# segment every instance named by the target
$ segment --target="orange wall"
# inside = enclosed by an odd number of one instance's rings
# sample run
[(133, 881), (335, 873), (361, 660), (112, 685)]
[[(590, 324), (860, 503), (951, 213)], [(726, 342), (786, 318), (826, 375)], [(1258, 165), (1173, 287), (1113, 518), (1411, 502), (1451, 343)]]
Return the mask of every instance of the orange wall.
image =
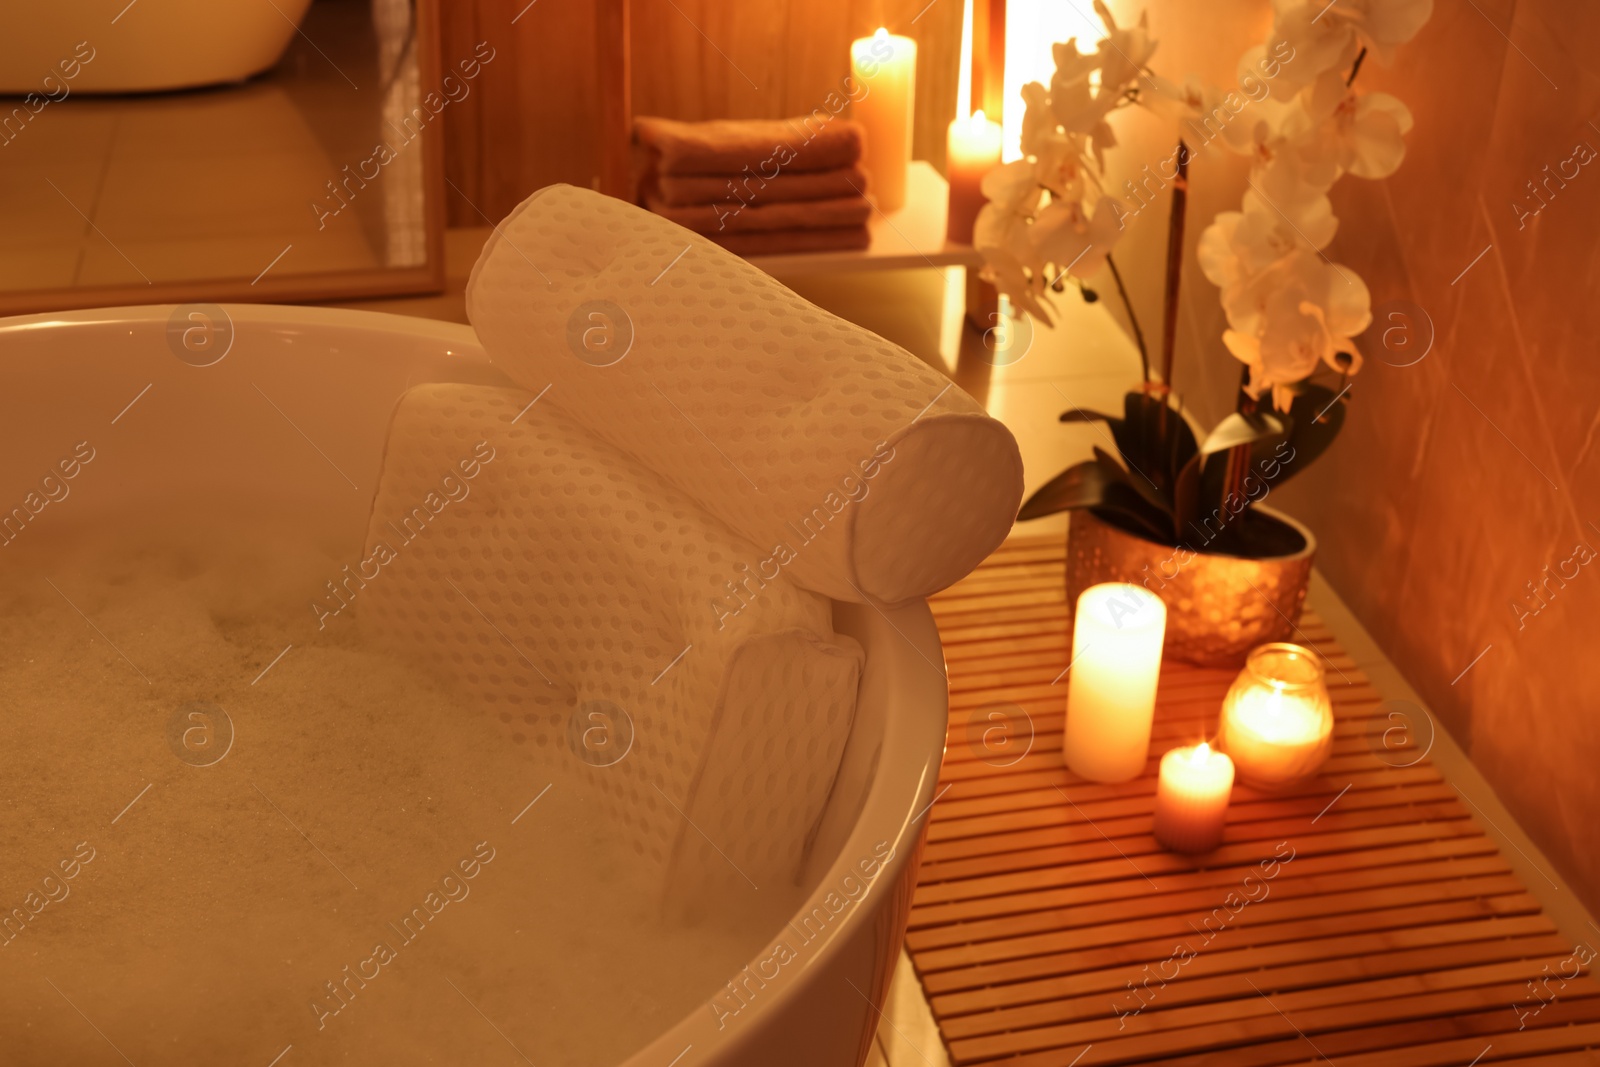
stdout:
[[(1408, 104), (1416, 120), (1402, 170), (1382, 183), (1346, 176), (1332, 192), (1341, 227), (1328, 255), (1361, 272), (1378, 313), (1404, 308), (1408, 319), (1381, 318), (1360, 342), (1368, 364), (1355, 380), (1343, 436), (1309, 473), (1273, 493), (1273, 502), (1306, 521), (1320, 536), (1319, 567), (1471, 757), (1524, 828), (1594, 912), (1600, 904), (1600, 557), (1522, 618), (1512, 605), (1581, 543), (1600, 551), (1600, 157), (1589, 163), (1520, 228), (1516, 202), (1534, 206), (1525, 184), (1571, 157), (1578, 142), (1600, 153), (1600, 7), (1561, 0), (1436, 0), (1431, 21), (1388, 70), (1368, 61), (1358, 84), (1393, 93)], [(1240, 368), (1222, 347), (1218, 292), (1194, 266), (1194, 242), (1216, 211), (1236, 209), (1244, 186), (1244, 161), (1219, 150), (1201, 156), (1192, 168), (1188, 244), (1174, 386), (1207, 425), (1227, 410)], [(1193, 69), (1219, 83), (1271, 18), (1267, 0), (1229, 0), (1229, 18), (1176, 0), (1150, 0), (1151, 31), (1162, 43), (1151, 65), (1171, 78)], [(1140, 214), (1117, 249), (1148, 336), (1158, 333), (1167, 204)], [(1170, 129), (1143, 115), (1129, 115), (1114, 164), (1127, 175), (1170, 150)], [(1435, 339), (1425, 358), (1409, 367), (1425, 337), (1429, 319)]]
[(1432, 20), (1393, 70), (1371, 69), (1361, 79), (1405, 99), (1417, 119), (1404, 167), (1382, 184), (1346, 179), (1334, 200), (1344, 222), (1331, 253), (1363, 273), (1378, 308), (1391, 301), (1413, 301), (1432, 321), (1436, 342), (1421, 363), (1397, 367), (1415, 356), (1385, 350), (1379, 326), (1363, 338), (1369, 364), (1358, 379), (1343, 439), (1303, 483), (1286, 488), (1282, 501), (1313, 524), (1323, 541), (1319, 565), (1469, 753), (1520, 822), (1590, 906), (1600, 903), (1600, 569), (1600, 558), (1581, 569), (1537, 614), (1520, 619), (1512, 606), (1544, 569), (1569, 558), (1580, 541), (1600, 553), (1600, 363), (1595, 352), (1600, 316), (1600, 157), (1584, 168), (1521, 230), (1513, 202), (1528, 199), (1524, 183), (1569, 157), (1580, 141), (1600, 152), (1600, 77), (1591, 58), (1600, 50), (1600, 8), (1557, 0), (1477, 0), (1474, 4), (1436, 3)]
[[(1600, 71), (1587, 59), (1600, 50), (1600, 10), (1552, 0), (1440, 1), (1429, 24), (1388, 70), (1368, 61), (1359, 84), (1395, 93), (1416, 116), (1403, 169), (1383, 183), (1347, 177), (1333, 191), (1341, 229), (1328, 254), (1362, 273), (1381, 318), (1361, 341), (1367, 367), (1356, 379), (1341, 441), (1307, 474), (1273, 493), (1273, 502), (1308, 522), (1321, 538), (1318, 565), (1494, 786), (1499, 795), (1592, 911), (1600, 908), (1600, 851), (1594, 848), (1600, 793), (1600, 557), (1522, 618), (1512, 605), (1582, 542), (1600, 553), (1600, 361), (1593, 350), (1600, 317), (1600, 158), (1585, 167), (1520, 229), (1515, 201), (1533, 205), (1524, 183), (1570, 157), (1580, 141), (1599, 151)], [(1212, 151), (1194, 164), (1175, 387), (1206, 424), (1225, 412), (1240, 369), (1221, 346), (1218, 294), (1194, 266), (1194, 243), (1216, 211), (1236, 209), (1243, 186), (1243, 161)], [(1266, 2), (1239, 0), (1234, 17), (1206, 26), (1176, 0), (1153, 0), (1150, 21), (1162, 45), (1152, 66), (1171, 77), (1192, 69), (1220, 81), (1269, 15)], [(1166, 203), (1139, 216), (1118, 251), (1148, 336), (1158, 327)], [(1115, 165), (1127, 174), (1169, 149), (1167, 129), (1144, 116), (1132, 116)], [(1426, 338), (1431, 320), (1433, 348), (1411, 367)]]

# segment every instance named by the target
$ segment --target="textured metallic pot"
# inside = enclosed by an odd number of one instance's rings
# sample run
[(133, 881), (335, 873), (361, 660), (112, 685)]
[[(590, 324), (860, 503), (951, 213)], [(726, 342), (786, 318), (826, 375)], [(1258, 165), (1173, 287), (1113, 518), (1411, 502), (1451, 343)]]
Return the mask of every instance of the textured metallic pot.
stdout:
[(1205, 667), (1237, 668), (1243, 665), (1250, 650), (1260, 644), (1293, 639), (1306, 596), (1316, 544), (1312, 531), (1284, 514), (1256, 504), (1255, 513), (1282, 524), (1303, 539), (1303, 548), (1288, 554), (1262, 558), (1242, 558), (1165, 545), (1135, 535), (1102, 521), (1087, 510), (1072, 511), (1067, 541), (1066, 589), (1068, 606), (1075, 605), (1082, 590), (1101, 582), (1126, 582), (1141, 585), (1161, 597), (1168, 609), (1164, 656)]

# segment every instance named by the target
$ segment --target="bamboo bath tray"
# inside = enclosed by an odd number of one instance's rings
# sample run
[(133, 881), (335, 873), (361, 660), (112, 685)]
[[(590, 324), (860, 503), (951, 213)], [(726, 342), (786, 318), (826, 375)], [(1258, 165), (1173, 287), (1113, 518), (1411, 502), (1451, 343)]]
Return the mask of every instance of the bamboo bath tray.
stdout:
[(974, 574), (933, 600), (949, 668), (951, 713), (946, 755), (910, 919), (907, 946), (953, 1064), (1076, 1067), (1128, 1064), (1210, 1067), (1334, 1064), (1338, 1067), (1466, 1067), (1470, 1064), (1600, 1065), (1600, 986), (1587, 973), (1598, 937), (1576, 944), (1562, 937), (1455, 789), (1406, 735), (1394, 732), (1378, 693), (1318, 618), (1308, 613), (1298, 639), (1323, 653), (1336, 716), (1334, 751), (1319, 780), (1291, 794), (1267, 795), (1236, 786), (1223, 847), (1197, 860), (1162, 851), (1151, 835), (1156, 761), (1169, 748), (1211, 737), (1232, 672), (1164, 664), (1148, 771), (1134, 782), (1108, 785), (1078, 781), (1059, 756), (1067, 663), (1063, 542), (1013, 539)]

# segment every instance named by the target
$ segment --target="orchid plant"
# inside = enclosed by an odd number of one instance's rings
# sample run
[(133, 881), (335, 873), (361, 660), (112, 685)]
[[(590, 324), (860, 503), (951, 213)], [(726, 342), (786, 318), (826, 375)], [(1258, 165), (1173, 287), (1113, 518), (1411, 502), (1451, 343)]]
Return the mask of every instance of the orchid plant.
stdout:
[[(1357, 273), (1324, 254), (1339, 228), (1327, 193), (1345, 173), (1372, 180), (1393, 174), (1403, 159), (1412, 114), (1396, 97), (1353, 87), (1368, 57), (1386, 66), (1431, 16), (1432, 0), (1273, 0), (1274, 20), (1268, 39), (1240, 57), (1236, 90), (1224, 91), (1192, 77), (1176, 84), (1146, 67), (1156, 48), (1145, 13), (1132, 27), (1119, 27), (1102, 0), (1094, 3), (1108, 33), (1086, 54), (1074, 39), (1054, 46), (1055, 72), (1048, 86), (1035, 82), (1023, 88), (1022, 158), (991, 171), (982, 184), (989, 201), (978, 218), (973, 242), (985, 260), (984, 276), (1021, 311), (1052, 325), (1052, 299), (1071, 280), (1089, 300), (1097, 298), (1084, 282), (1107, 266), (1128, 312), (1145, 371), (1142, 388), (1128, 396), (1122, 417), (1068, 411), (1062, 421), (1105, 420), (1114, 432), (1122, 464), (1102, 451), (1043, 486), (1022, 508), (1024, 520), (1079, 506), (1146, 536), (1181, 545), (1199, 515), (1214, 513), (1224, 526), (1255, 500), (1245, 481), (1271, 458), (1271, 482), (1301, 470), (1328, 446), (1342, 421), (1349, 379), (1363, 362), (1354, 339), (1371, 323), (1369, 291)], [(1227, 323), (1222, 345), (1243, 365), (1236, 411), (1199, 441), (1169, 398), (1191, 145), (1216, 142), (1251, 159), (1241, 210), (1220, 213), (1202, 233), (1197, 254), (1201, 272), (1219, 288)], [(1150, 182), (1173, 185), (1160, 368), (1154, 369), (1112, 253), (1130, 218), (1143, 211)], [(1117, 143), (1110, 119), (1118, 109), (1141, 105), (1179, 125), (1178, 151), (1141, 186), (1124, 182), (1132, 203), (1109, 190), (1104, 153)], [(1252, 546), (1235, 538), (1211, 547), (1248, 555)], [(1337, 375), (1336, 387), (1311, 381), (1318, 373)]]
[(984, 275), (1018, 308), (1050, 325), (1049, 290), (1060, 291), (1063, 276), (1086, 279), (1104, 267), (1124, 228), (1125, 206), (1107, 193), (1103, 154), (1117, 143), (1109, 118), (1115, 110), (1139, 102), (1138, 82), (1147, 77), (1145, 66), (1157, 46), (1148, 33), (1147, 16), (1131, 29), (1119, 29), (1101, 0), (1094, 7), (1110, 30), (1091, 54), (1080, 53), (1076, 38), (1052, 46), (1056, 70), (1049, 86), (1033, 81), (1022, 88), (1025, 110), (1021, 134), (1022, 159), (1001, 165), (983, 178), (982, 190), (988, 201), (975, 223), (974, 244), (986, 260)]

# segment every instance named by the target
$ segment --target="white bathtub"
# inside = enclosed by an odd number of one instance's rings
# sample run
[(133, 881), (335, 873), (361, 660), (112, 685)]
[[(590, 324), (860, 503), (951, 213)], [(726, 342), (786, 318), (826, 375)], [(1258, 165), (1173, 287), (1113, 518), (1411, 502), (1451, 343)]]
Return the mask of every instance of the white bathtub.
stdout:
[(275, 66), (294, 35), (312, 0), (115, 0), (58, 0), (7, 5), (4, 33), (0, 33), (0, 94), (38, 94), (42, 98), (58, 99), (73, 92), (102, 93), (170, 90), (241, 81)]
[[(205, 500), (211, 521), (234, 522), (257, 506), (291, 509), (304, 520), (307, 536), (361, 542), (370, 496), (356, 491), (329, 464), (358, 485), (375, 485), (388, 419), (396, 399), (408, 386), (427, 381), (504, 383), (467, 327), (389, 315), (291, 307), (229, 305), (223, 317), (185, 317), (169, 328), (173, 307), (140, 307), (0, 319), (0, 420), (7, 446), (0, 453), (0, 502), (22, 499), (68, 443), (88, 438), (118, 475), (72, 495), (49, 520), (63, 534), (76, 525), (115, 531), (120, 517), (157, 510), (164, 495)], [(776, 966), (771, 946), (758, 952), (732, 991), (697, 1008), (626, 1061), (625, 1067), (857, 1067), (864, 1059), (903, 936), (926, 808), (932, 803), (945, 737), (947, 702), (941, 647), (930, 611), (922, 602), (885, 613), (861, 605), (836, 604), (836, 627), (860, 640), (868, 653), (853, 733), (804, 880), (811, 894), (789, 928), (772, 933), (796, 953)], [(298, 428), (325, 456), (302, 444), (256, 390), (292, 407)], [(799, 927), (816, 935), (800, 944)], [(893, 850), (881, 868), (872, 861)]]

